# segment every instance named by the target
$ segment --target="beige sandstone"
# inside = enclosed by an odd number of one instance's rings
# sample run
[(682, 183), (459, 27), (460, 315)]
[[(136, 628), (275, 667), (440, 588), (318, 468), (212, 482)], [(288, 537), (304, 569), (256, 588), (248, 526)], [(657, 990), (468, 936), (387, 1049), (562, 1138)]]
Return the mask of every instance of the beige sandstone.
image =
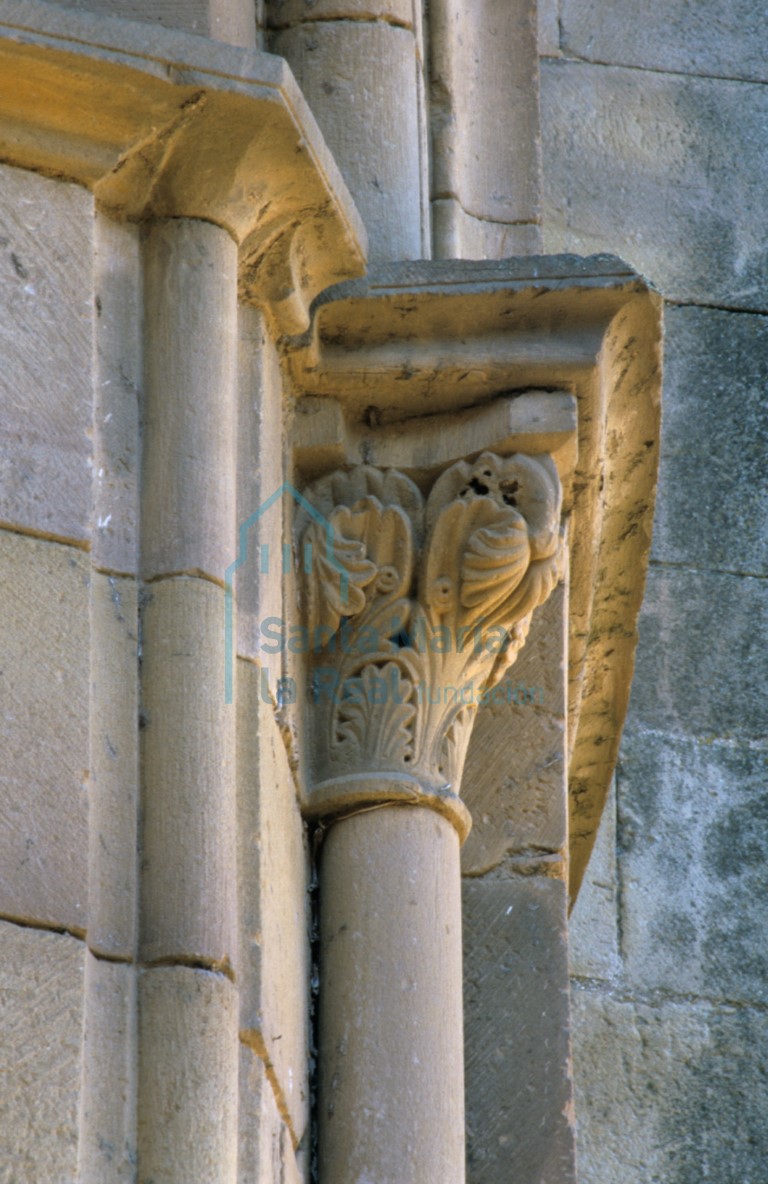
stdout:
[(570, 1006), (567, 984), (567, 891), (564, 883), (543, 878), (515, 876), (510, 881), (464, 881), (463, 894), (465, 925), (465, 977), (468, 1179), (486, 1184), (508, 1184), (509, 1180), (570, 1184), (577, 1179), (574, 1152), (574, 1122), (570, 1059)]
[(270, 499), (279, 492), (284, 481), (286, 428), (283, 391), (278, 356), (262, 314), (254, 308), (241, 306), (239, 310), (240, 341), (237, 440), (237, 534), (229, 565), (236, 627), (233, 645), (237, 654), (258, 660), (268, 673), (270, 691), (273, 695), (282, 670), (281, 656), (263, 650), (262, 626), (271, 618), (279, 620), (285, 617), (283, 598), (284, 539), (291, 502), (290, 494), (279, 497), (266, 509)]
[(263, 701), (261, 671), (253, 662), (237, 662), (238, 750), (238, 845), (240, 926), (240, 1037), (257, 1050), (269, 1067), (270, 1082), (296, 1142), (308, 1140), (310, 1089), (308, 1078), (309, 1006), (307, 987), (310, 977), (308, 894), (308, 858), (297, 797), (282, 738), (269, 703)]
[(224, 592), (208, 581), (180, 577), (149, 585), (143, 610), (142, 719), (143, 746), (141, 934), (142, 959), (146, 962), (175, 959), (230, 969), (236, 965), (236, 822), (233, 706), (224, 704)]
[(469, 260), (492, 259), (501, 259), (512, 256), (537, 254), (541, 252), (541, 228), (538, 222), (531, 220), (512, 223), (492, 220), (468, 214), (454, 197), (433, 199), (431, 206), (433, 234), (435, 245), (434, 258), (460, 258)]
[(420, 103), (418, 43), (412, 31), (384, 23), (348, 22), (313, 22), (274, 33), (270, 48), (287, 59), (307, 99), (365, 222), (370, 241), (370, 256), (374, 259), (418, 259), (430, 253), (426, 232), (426, 160), (420, 144), (424, 110)]
[(461, 978), (461, 923), (457, 834), (448, 822), (427, 809), (396, 807), (359, 814), (332, 827), (324, 841), (321, 859), (320, 1127), (320, 1172), (338, 1184), (369, 1180), (382, 1184), (414, 1184), (431, 1179), (451, 1184), (464, 1181), (464, 1117)]
[[(2, 167), (0, 171), (0, 349), (4, 363), (0, 367), (0, 398), (2, 402), (4, 437), (0, 445), (0, 522), (18, 529), (78, 542), (89, 539), (92, 448), (90, 437), (92, 392), (90, 379), (94, 307), (91, 292), (93, 201), (80, 186), (63, 184), (17, 169)], [(68, 325), (65, 336), (61, 332), (62, 320)]]
[(0, 963), (0, 1011), (3, 1033), (0, 1049), (0, 1159), (4, 1178), (22, 1184), (38, 1184), (42, 1181), (70, 1181), (76, 1179), (78, 1146), (78, 1100), (81, 1068), (84, 944), (69, 936), (20, 927), (2, 921), (0, 927), (3, 954)]
[(235, 244), (223, 230), (204, 222), (181, 219), (155, 223), (148, 231), (144, 246), (144, 289), (146, 333), (144, 436), (142, 471), (142, 572), (145, 578), (181, 573), (203, 575), (222, 581), (234, 551), (235, 482), (236, 282), (237, 265)]
[(237, 995), (233, 984), (221, 974), (178, 966), (147, 969), (139, 976), (139, 1002), (140, 1042), (138, 1106), (138, 1182), (146, 1184), (237, 1184), (237, 1122), (239, 1045), (237, 1034)]
[(102, 1184), (106, 1180), (118, 1184), (134, 1184), (136, 1168), (136, 1031), (137, 1016), (136, 983), (137, 972), (134, 966), (100, 960), (88, 954), (86, 959), (83, 1044), (82, 1048), (83, 1066), (78, 1162), (79, 1170), (78, 1181), (82, 1184)]
[(380, 21), (403, 27), (412, 27), (416, 20), (414, 0), (270, 0), (269, 11), (269, 24), (273, 29), (306, 21), (356, 20), (369, 22)]
[(305, 1184), (308, 1179), (307, 1157), (303, 1151), (295, 1151), (289, 1130), (283, 1121), (261, 1057), (246, 1043), (240, 1049), (240, 1095), (238, 1158), (238, 1184)]
[[(433, 156), (432, 201), (449, 201), (435, 221), (433, 236), (436, 257), (487, 258), (516, 252), (503, 250), (503, 235), (516, 232), (508, 225), (539, 223), (540, 163), (537, 92), (538, 75), (536, 5), (529, 0), (474, 0), (470, 11), (460, 0), (433, 0), (429, 8), (430, 58), (430, 107)], [(540, 248), (538, 239), (528, 226), (526, 239), (533, 251)], [(484, 236), (471, 223), (478, 219), (489, 224)]]
[(139, 766), (138, 596), (135, 581), (91, 572), (90, 768), (88, 830), (89, 837), (87, 938), (90, 950), (107, 956), (131, 959), (135, 951), (137, 914)]
[(93, 431), (93, 468), (91, 553), (94, 566), (113, 573), (136, 573), (138, 564), (139, 475), (140, 459), (140, 398), (143, 383), (141, 325), (142, 312), (140, 232), (136, 225), (116, 223), (97, 215), (95, 226), (94, 284), (96, 315), (96, 357), (94, 369)]
[(3, 915), (84, 932), (87, 921), (88, 888), (89, 704), (89, 565), (87, 555), (75, 548), (4, 531), (0, 533), (0, 590), (4, 604), (2, 682), (2, 798), (0, 911)]

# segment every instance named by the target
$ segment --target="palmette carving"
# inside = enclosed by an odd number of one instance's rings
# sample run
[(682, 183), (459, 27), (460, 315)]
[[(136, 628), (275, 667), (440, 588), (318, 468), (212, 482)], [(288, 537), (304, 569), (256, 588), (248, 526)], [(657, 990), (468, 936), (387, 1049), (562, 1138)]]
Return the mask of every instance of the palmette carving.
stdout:
[(428, 793), (458, 792), (476, 708), (504, 676), (524, 643), (534, 609), (545, 601), (562, 575), (561, 487), (551, 457), (499, 456), (485, 452), (474, 463), (458, 462), (447, 469), (434, 484), (425, 502), (419, 488), (403, 473), (364, 465), (326, 475), (303, 492), (317, 514), (302, 510), (297, 523), (314, 678), (313, 724), (316, 784), (354, 777), (415, 780)]

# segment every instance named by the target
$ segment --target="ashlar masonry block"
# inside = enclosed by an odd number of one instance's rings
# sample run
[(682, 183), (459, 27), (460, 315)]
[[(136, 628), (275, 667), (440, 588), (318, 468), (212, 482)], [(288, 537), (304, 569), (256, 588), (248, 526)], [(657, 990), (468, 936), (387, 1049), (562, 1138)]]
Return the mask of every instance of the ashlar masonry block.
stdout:
[(85, 983), (85, 1019), (83, 1041), (83, 1067), (78, 1184), (134, 1184), (136, 1165), (136, 1013), (136, 966), (97, 959), (89, 953), (86, 960)]
[(84, 188), (2, 165), (0, 169), (0, 378), (0, 402), (3, 408), (3, 432), (0, 438), (0, 521), (17, 528), (72, 541), (85, 541), (90, 535), (92, 379), (94, 301), (93, 294), (93, 198)]
[(241, 1038), (258, 1051), (269, 1068), (270, 1080), (296, 1144), (305, 1135), (309, 1119), (309, 1026), (307, 988), (310, 978), (308, 894), (308, 860), (297, 796), (283, 740), (269, 702), (264, 702), (262, 670), (253, 663), (240, 660), (237, 664), (238, 734), (238, 805), (239, 901), (241, 932), (240, 1017)]
[(508, 1184), (509, 1180), (534, 1181), (551, 1184), (575, 1180), (567, 956), (566, 887), (562, 881), (536, 876), (516, 876), (507, 881), (467, 880), (463, 881), (468, 1178), (474, 1184)]
[(140, 1046), (138, 1108), (138, 1177), (142, 1184), (235, 1184), (237, 1177), (237, 1119), (238, 1079), (237, 998), (235, 986), (223, 975), (180, 966), (168, 966), (144, 970), (139, 979)]
[(0, 1160), (3, 1181), (15, 1184), (41, 1184), (42, 1180), (68, 1184), (77, 1177), (78, 1131), (78, 1105), (80, 1089), (84, 962), (86, 954), (84, 943), (72, 937), (0, 922), (0, 1079)]
[(143, 800), (141, 945), (143, 961), (175, 958), (192, 960), (227, 970), (236, 966), (236, 869), (234, 733), (234, 708), (225, 703), (224, 668), (224, 590), (204, 579), (180, 578), (150, 584), (143, 612), (143, 661), (142, 670)]
[(0, 912), (7, 916), (85, 931), (88, 899), (89, 657), (89, 626), (90, 566), (87, 554), (79, 549), (0, 530), (0, 601), (3, 606), (3, 653), (0, 679), (2, 746), (0, 853)]

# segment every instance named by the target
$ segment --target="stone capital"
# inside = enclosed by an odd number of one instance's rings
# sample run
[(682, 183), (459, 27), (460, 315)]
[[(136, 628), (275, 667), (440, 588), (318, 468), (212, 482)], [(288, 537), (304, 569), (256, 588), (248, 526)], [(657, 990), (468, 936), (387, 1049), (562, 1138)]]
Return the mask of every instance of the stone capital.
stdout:
[(296, 526), (303, 577), (305, 620), (313, 673), (314, 785), (308, 812), (326, 817), (381, 801), (410, 801), (427, 805), (450, 817), (463, 839), (469, 829), (469, 814), (458, 799), (465, 756), (478, 706), (486, 703), (523, 646), (534, 610), (544, 602), (561, 577), (563, 565), (562, 488), (551, 456), (499, 455), (486, 450), (470, 461), (459, 460), (445, 469), (424, 495), (415, 482), (398, 470), (363, 465), (331, 472), (307, 486)]

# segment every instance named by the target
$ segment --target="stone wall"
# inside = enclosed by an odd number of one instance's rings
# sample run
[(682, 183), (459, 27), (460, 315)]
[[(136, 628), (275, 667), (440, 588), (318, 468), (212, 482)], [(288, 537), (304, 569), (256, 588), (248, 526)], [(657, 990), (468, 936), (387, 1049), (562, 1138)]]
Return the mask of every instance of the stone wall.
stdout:
[(612, 800), (572, 923), (574, 1054), (581, 1184), (700, 1184), (756, 1184), (766, 1178), (768, 995), (765, 951), (768, 826), (764, 729), (766, 592), (765, 389), (768, 382), (768, 297), (765, 228), (765, 129), (768, 118), (768, 45), (762, 7), (747, 0), (697, 5), (564, 0), (541, 4), (544, 239), (546, 251), (616, 251), (655, 283), (667, 300), (663, 440), (654, 542), (630, 710)]

